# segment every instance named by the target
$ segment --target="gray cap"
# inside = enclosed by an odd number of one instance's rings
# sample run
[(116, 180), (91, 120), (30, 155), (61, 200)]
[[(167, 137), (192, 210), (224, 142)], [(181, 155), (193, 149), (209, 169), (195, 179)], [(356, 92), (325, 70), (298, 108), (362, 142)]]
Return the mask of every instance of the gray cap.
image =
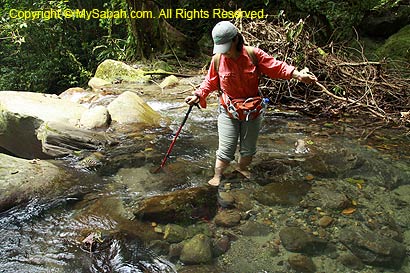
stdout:
[(233, 24), (228, 21), (222, 21), (218, 23), (217, 23), (213, 29), (212, 32), (212, 36), (214, 43), (213, 54), (220, 53), (224, 53), (228, 52), (230, 48), (232, 43), (232, 39), (236, 36), (238, 32), (236, 27)]

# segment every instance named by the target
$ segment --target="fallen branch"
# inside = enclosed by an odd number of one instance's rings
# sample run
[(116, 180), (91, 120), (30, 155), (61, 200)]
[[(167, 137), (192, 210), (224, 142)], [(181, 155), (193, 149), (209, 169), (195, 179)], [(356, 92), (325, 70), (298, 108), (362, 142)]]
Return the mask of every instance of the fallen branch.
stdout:
[(339, 100), (351, 103), (352, 104), (365, 108), (372, 113), (377, 116), (384, 119), (386, 116), (372, 109), (371, 110), (371, 106), (367, 105), (351, 99), (349, 98), (341, 97), (334, 94), (327, 90), (327, 89), (325, 86), (318, 82), (316, 82), (316, 85), (320, 87), (323, 92), (332, 97), (338, 100)]
[(171, 72), (163, 71), (160, 72), (156, 71), (146, 71), (148, 72), (143, 72), (144, 75), (169, 75), (167, 76), (173, 75), (179, 77), (193, 77), (197, 75), (184, 74)]

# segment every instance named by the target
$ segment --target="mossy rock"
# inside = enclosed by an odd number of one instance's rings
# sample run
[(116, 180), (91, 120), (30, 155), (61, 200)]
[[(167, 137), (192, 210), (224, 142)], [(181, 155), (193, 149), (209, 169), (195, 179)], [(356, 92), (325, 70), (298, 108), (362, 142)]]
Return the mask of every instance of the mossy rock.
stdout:
[(134, 82), (145, 83), (150, 81), (150, 75), (145, 75), (143, 70), (134, 68), (122, 62), (109, 59), (102, 62), (98, 67), (95, 73), (95, 77), (105, 80), (109, 82), (113, 82), (117, 80), (120, 80), (128, 82)]
[(398, 32), (388, 38), (382, 47), (377, 50), (377, 54), (381, 57), (383, 57), (395, 60), (401, 60), (405, 61), (410, 62), (410, 25), (407, 25)]

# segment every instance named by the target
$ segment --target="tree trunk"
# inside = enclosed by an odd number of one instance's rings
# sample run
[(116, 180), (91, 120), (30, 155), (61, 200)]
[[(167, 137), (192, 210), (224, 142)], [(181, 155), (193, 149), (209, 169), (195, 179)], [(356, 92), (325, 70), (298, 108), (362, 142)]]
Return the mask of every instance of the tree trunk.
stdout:
[[(163, 53), (169, 49), (174, 56), (182, 57), (187, 55), (194, 56), (198, 52), (196, 42), (194, 41), (172, 26), (163, 18), (143, 18), (135, 19), (130, 18), (128, 21), (129, 26), (135, 42), (135, 51), (134, 58), (136, 58), (144, 60), (150, 58), (153, 53)], [(158, 7), (153, 0), (126, 0), (128, 8), (128, 13), (142, 11), (151, 11), (154, 17), (158, 17), (160, 12)]]
[[(129, 25), (134, 38), (136, 49), (136, 58), (144, 59), (149, 58), (152, 52), (156, 52), (161, 51), (166, 47), (166, 43), (164, 43), (160, 28), (160, 19), (156, 18), (145, 18), (135, 19), (129, 18)], [(128, 7), (128, 13), (142, 11), (151, 11), (156, 17), (159, 13), (158, 8), (154, 2), (149, 0), (126, 0)]]

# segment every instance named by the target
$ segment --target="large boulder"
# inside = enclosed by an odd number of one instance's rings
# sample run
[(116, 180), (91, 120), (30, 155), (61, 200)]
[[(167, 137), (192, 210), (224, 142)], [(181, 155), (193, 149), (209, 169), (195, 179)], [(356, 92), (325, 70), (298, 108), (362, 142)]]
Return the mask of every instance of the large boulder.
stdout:
[(12, 207), (30, 200), (37, 197), (44, 197), (56, 187), (63, 176), (66, 175), (65, 172), (49, 162), (41, 160), (29, 160), (21, 159), (0, 153), (0, 212), (4, 211)]
[(38, 128), (45, 122), (52, 122), (64, 124), (70, 126), (75, 126), (79, 121), (82, 115), (87, 109), (86, 107), (66, 100), (61, 100), (56, 96), (37, 93), (12, 91), (0, 91), (0, 146), (17, 156), (25, 158), (44, 158), (49, 157), (42, 150), (42, 144), (37, 135)]
[(150, 80), (150, 76), (145, 75), (143, 71), (139, 69), (136, 69), (122, 62), (109, 59), (102, 62), (97, 68), (95, 73), (95, 77), (103, 80), (107, 82), (123, 81), (132, 82), (136, 82), (145, 83)]
[(112, 121), (124, 124), (131, 123), (143, 123), (148, 125), (157, 126), (159, 125), (161, 119), (161, 115), (156, 112), (140, 97), (136, 94), (130, 91), (126, 91), (120, 95), (113, 101), (107, 106)]

